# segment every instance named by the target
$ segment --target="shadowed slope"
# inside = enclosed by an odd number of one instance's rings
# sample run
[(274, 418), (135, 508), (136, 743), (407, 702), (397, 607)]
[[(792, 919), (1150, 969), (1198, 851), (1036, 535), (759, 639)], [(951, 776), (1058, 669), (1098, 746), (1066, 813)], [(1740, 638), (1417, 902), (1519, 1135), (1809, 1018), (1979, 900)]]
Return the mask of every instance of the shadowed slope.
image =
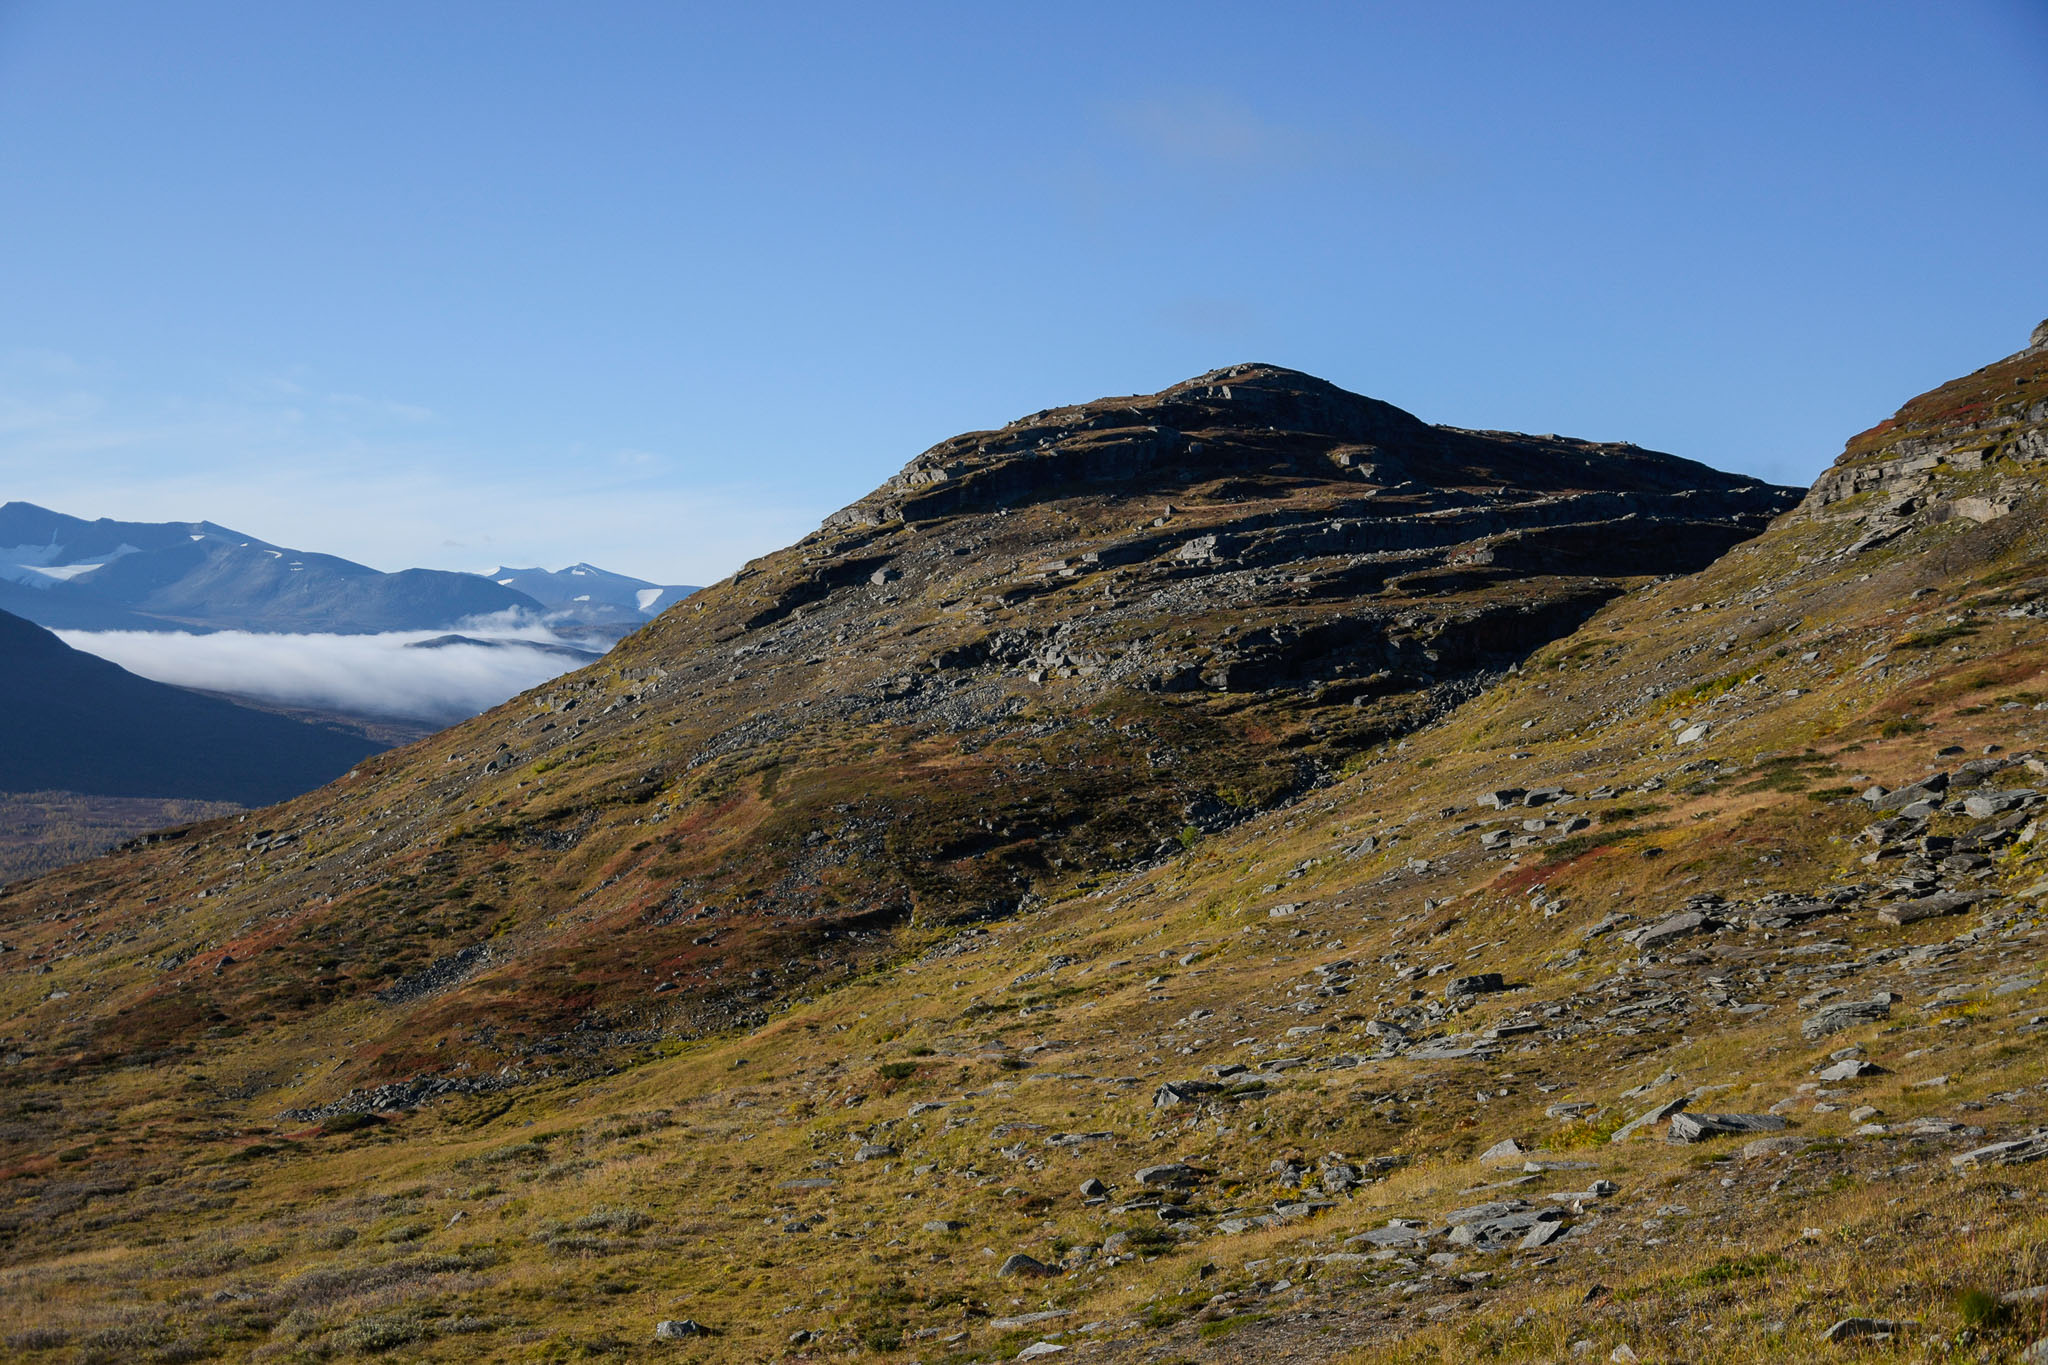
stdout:
[(18, 792), (61, 790), (96, 796), (177, 797), (263, 806), (331, 780), (379, 747), (338, 730), (300, 723), (138, 677), (106, 661), (71, 648), (49, 632), (17, 617), (0, 612), (0, 790)]

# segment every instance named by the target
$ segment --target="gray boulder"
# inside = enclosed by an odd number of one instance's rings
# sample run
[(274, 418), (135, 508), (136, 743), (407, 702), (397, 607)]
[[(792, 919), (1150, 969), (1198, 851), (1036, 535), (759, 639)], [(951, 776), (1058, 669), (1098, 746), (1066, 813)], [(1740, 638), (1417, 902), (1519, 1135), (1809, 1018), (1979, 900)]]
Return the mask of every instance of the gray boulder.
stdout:
[(654, 1333), (655, 1339), (661, 1341), (680, 1341), (695, 1337), (712, 1335), (710, 1330), (691, 1319), (664, 1320), (657, 1323)]
[(1506, 989), (1503, 976), (1499, 973), (1482, 973), (1454, 978), (1444, 987), (1444, 997), (1447, 1001), (1472, 998), (1485, 994), (1499, 992)]
[(1827, 1005), (1802, 1022), (1802, 1034), (1809, 1042), (1863, 1024), (1882, 1021), (1890, 1016), (1891, 1006), (1888, 1000), (1845, 1001)]
[(1042, 1278), (1059, 1274), (1058, 1270), (1025, 1253), (1015, 1253), (1008, 1257), (998, 1269), (998, 1275), (1004, 1277), (1021, 1276)]
[(1201, 1178), (1201, 1172), (1184, 1163), (1167, 1163), (1139, 1168), (1134, 1174), (1134, 1179), (1142, 1185), (1169, 1188), (1184, 1188), (1196, 1184)]
[(1780, 1131), (1787, 1127), (1787, 1120), (1781, 1116), (1765, 1114), (1728, 1114), (1682, 1113), (1672, 1119), (1666, 1140), (1673, 1143), (1694, 1143), (1722, 1136)]

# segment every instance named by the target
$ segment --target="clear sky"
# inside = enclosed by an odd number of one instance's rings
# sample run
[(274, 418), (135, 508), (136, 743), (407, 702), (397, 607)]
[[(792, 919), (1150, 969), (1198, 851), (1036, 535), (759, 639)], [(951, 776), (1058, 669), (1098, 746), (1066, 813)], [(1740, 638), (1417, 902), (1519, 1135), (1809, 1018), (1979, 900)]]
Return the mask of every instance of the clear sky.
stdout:
[(1919, 391), (2018, 348), (2048, 309), (2048, 6), (2034, 0), (1719, 3), (793, 4), (0, 0), (0, 493), (88, 516), (216, 520), (274, 541), (395, 567), (590, 562), (661, 581), (705, 582), (803, 533), (942, 437), (1107, 393), (1141, 392), (1248, 358), (1295, 365), (1440, 422), (1628, 440), (1787, 482), (1807, 482), (1856, 431)]

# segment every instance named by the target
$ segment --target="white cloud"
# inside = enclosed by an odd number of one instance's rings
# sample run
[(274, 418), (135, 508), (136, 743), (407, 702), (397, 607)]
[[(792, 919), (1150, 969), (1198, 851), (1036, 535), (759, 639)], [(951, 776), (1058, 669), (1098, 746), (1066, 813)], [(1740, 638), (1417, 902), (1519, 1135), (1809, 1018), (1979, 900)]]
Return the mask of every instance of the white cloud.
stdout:
[(447, 724), (475, 714), (580, 665), (576, 659), (538, 647), (556, 641), (545, 630), (526, 623), (494, 619), (464, 623), (462, 633), (517, 643), (410, 648), (443, 632), (400, 632), (372, 635), (59, 631), (66, 643), (157, 681), (294, 705)]

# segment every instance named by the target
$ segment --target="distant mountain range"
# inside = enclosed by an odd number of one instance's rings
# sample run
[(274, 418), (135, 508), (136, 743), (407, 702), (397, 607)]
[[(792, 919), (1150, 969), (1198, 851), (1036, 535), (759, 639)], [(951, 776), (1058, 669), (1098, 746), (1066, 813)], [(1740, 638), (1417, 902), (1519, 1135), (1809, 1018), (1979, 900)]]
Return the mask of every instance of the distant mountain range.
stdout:
[(507, 612), (521, 612), (572, 634), (618, 639), (695, 589), (685, 586), (659, 585), (580, 564), (559, 573), (501, 568), (494, 576), (413, 568), (389, 574), (345, 559), (283, 547), (208, 521), (150, 523), (79, 519), (22, 501), (0, 505), (0, 608), (47, 627), (80, 630), (323, 632), (351, 634), (450, 628), (467, 619)]
[(137, 676), (105, 660), (69, 647), (47, 630), (8, 612), (0, 616), (0, 792), (68, 792), (101, 797), (185, 798), (261, 807), (329, 781), (383, 746), (341, 729), (296, 721)]
[(517, 569), (502, 566), (489, 576), (497, 585), (533, 598), (552, 612), (589, 625), (625, 625), (635, 628), (699, 589), (693, 586), (658, 585), (581, 562), (557, 573), (537, 568)]

